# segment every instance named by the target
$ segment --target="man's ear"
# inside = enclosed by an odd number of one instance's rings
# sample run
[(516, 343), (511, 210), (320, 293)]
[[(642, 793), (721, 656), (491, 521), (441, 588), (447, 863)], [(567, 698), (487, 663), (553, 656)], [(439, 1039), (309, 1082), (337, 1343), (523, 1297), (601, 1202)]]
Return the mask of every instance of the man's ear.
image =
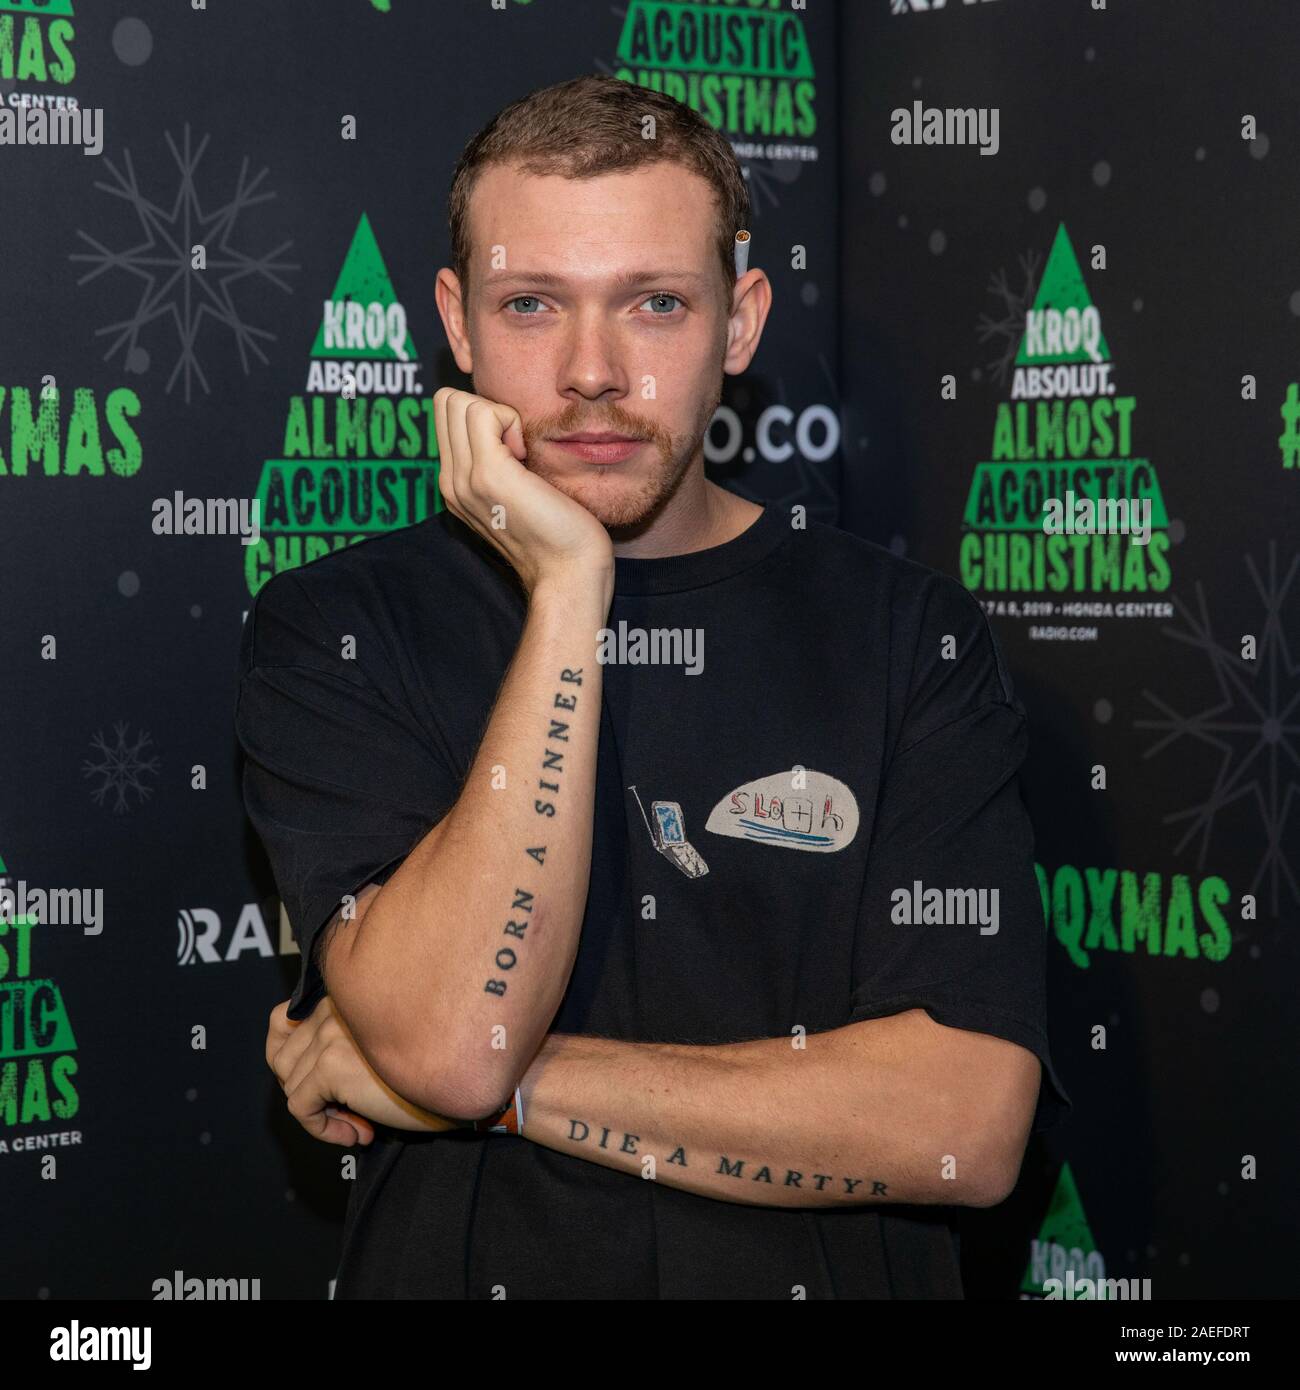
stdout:
[(456, 364), (465, 375), (473, 375), (473, 360), (467, 328), (467, 315), (459, 279), (450, 268), (444, 267), (438, 273), (435, 286), (435, 299)]
[(772, 289), (769, 279), (761, 269), (749, 269), (734, 285), (728, 328), (727, 348), (723, 365), (724, 372), (734, 375), (742, 373), (748, 368), (757, 350), (772, 301)]

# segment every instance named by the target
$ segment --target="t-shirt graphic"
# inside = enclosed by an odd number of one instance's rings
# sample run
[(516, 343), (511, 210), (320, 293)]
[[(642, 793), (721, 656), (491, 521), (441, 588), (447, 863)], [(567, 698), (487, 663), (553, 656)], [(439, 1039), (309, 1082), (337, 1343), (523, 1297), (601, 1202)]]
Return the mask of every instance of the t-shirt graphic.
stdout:
[(633, 793), (656, 850), (677, 866), (687, 877), (698, 878), (708, 873), (708, 866), (698, 852), (686, 839), (681, 808), (678, 802), (655, 800), (651, 808), (653, 820), (647, 819), (635, 785), (628, 788)]
[(837, 779), (802, 767), (744, 783), (716, 804), (706, 822), (706, 830), (716, 834), (741, 838), (803, 851), (832, 852), (844, 849), (857, 833), (859, 819), (857, 802), (849, 786)]

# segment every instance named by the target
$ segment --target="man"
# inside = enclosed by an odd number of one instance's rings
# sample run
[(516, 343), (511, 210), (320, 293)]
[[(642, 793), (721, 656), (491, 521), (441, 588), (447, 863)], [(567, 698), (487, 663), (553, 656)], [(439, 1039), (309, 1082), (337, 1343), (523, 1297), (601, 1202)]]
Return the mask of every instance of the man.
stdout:
[(733, 238), (749, 219), (744, 181), (728, 142), (683, 104), (612, 79), (588, 77), (540, 91), (501, 112), (465, 149), (450, 195), (453, 266), (437, 276), (437, 302), (455, 358), (475, 390), (436, 393), (443, 512), (420, 526), (334, 554), (266, 585), (247, 624), (238, 715), (248, 811), (266, 846), (303, 956), (299, 987), (273, 1015), (267, 1053), (297, 1117), (318, 1137), (360, 1147), (335, 1297), (604, 1298), (961, 1297), (950, 1208), (1000, 1203), (1014, 1186), (1037, 1105), (1040, 1125), (1069, 1103), (1052, 1072), (1044, 1021), (1044, 934), (1029, 825), (1016, 785), (1026, 726), (981, 608), (957, 583), (842, 532), (742, 500), (705, 480), (701, 443), (726, 374), (747, 370), (772, 300), (763, 271), (733, 269)]

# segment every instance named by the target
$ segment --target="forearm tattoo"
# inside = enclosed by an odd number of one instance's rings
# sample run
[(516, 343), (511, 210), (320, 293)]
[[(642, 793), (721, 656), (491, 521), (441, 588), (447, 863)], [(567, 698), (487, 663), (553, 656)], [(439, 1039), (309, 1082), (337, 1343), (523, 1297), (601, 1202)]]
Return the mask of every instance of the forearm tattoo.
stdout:
[[(516, 967), (526, 932), (531, 925), (536, 936), (541, 913), (535, 910), (535, 891), (516, 886), (510, 912), (501, 933), (509, 939), (497, 949), (494, 959), (497, 974), (489, 976), (484, 987), (484, 992), (500, 997), (506, 995), (508, 984), (505, 975)], [(547, 800), (535, 796), (533, 804), (536, 815), (552, 819), (557, 813), (557, 800), (562, 788), (564, 750), (550, 745), (569, 743), (569, 724), (550, 715), (542, 759), (542, 776), (538, 778), (537, 789), (548, 794)], [(571, 713), (577, 709), (579, 693), (560, 690), (554, 694), (553, 708)], [(561, 684), (581, 687), (582, 683), (582, 667), (575, 670), (565, 668), (560, 675)], [(546, 845), (527, 847), (525, 852), (539, 866), (544, 866)]]
[[(812, 1191), (861, 1200), (867, 1197), (888, 1198), (887, 1183), (877, 1179), (870, 1180), (870, 1191), (863, 1188), (868, 1179), (804, 1171), (745, 1158), (709, 1154), (697, 1159), (695, 1169), (747, 1183), (757, 1182), (776, 1188)], [(570, 1117), (567, 1139), (581, 1149), (597, 1149), (641, 1158), (643, 1163), (649, 1156), (638, 1151), (639, 1135), (611, 1129)], [(691, 1166), (684, 1146), (677, 1145), (664, 1162), (685, 1169)]]

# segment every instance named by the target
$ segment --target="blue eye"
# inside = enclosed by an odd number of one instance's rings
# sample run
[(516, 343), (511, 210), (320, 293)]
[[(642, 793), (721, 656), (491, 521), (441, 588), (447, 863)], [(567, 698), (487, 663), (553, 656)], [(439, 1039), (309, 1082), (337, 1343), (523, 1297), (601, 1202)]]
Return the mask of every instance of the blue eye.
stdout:
[(681, 304), (681, 300), (677, 296), (664, 292), (660, 292), (651, 296), (644, 302), (649, 303), (666, 301), (673, 301), (671, 307), (663, 311), (665, 313), (672, 313)]
[[(511, 306), (516, 306), (522, 304), (534, 305), (536, 309), (541, 307), (541, 301), (534, 296), (521, 296), (513, 299), (509, 302)], [(531, 310), (519, 311), (525, 316), (533, 316)]]

